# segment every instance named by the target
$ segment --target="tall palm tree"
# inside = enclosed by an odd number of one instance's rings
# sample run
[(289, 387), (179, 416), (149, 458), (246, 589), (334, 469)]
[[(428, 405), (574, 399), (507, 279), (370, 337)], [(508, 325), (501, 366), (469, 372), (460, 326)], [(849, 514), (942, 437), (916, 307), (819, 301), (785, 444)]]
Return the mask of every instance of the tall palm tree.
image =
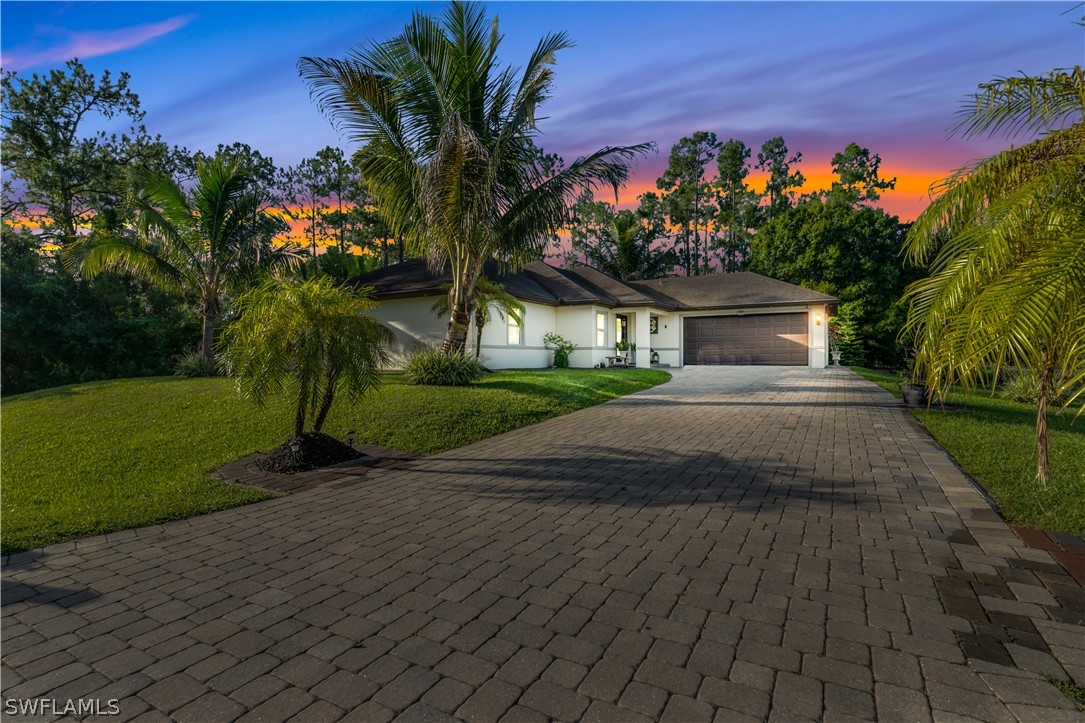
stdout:
[(548, 174), (537, 161), (535, 144), (537, 111), (552, 91), (556, 53), (572, 45), (563, 33), (543, 36), (522, 70), (498, 67), (497, 54), (501, 39), (496, 18), (488, 20), (481, 5), (455, 2), (447, 6), (439, 19), (416, 13), (400, 35), (353, 49), (344, 59), (303, 57), (298, 67), (320, 109), (361, 148), (354, 156), (362, 175), (394, 237), (402, 238), (437, 269), (451, 266), (450, 319), (442, 347), (446, 351), (464, 350), (476, 284), (485, 262), (495, 258), (513, 267), (541, 256), (549, 239), (566, 222), (568, 198), (578, 189), (609, 183), (616, 190), (627, 178), (629, 161), (650, 149), (650, 144), (604, 148)]
[[(476, 333), (475, 346), (475, 358), (479, 359), (481, 355), (481, 344), (483, 329), (492, 320), (491, 309), (495, 308), (504, 316), (513, 320), (519, 325), (523, 325), (523, 316), (526, 310), (522, 303), (506, 291), (503, 285), (481, 276), (474, 287), (474, 295), (471, 301)], [(445, 285), (446, 296), (434, 303), (431, 310), (438, 316), (444, 316), (450, 313), (448, 292), (452, 285)]]
[(672, 250), (652, 249), (653, 237), (632, 211), (624, 210), (614, 216), (604, 230), (598, 243), (586, 245), (583, 251), (587, 264), (613, 277), (625, 280), (639, 280), (660, 278), (670, 272), (679, 262), (678, 256)]
[(174, 179), (147, 173), (137, 179), (132, 198), (137, 210), (137, 235), (133, 238), (115, 236), (102, 239), (90, 239), (78, 245), (67, 261), (72, 265), (78, 265), (85, 276), (92, 277), (106, 270), (126, 271), (164, 288), (196, 298), (202, 322), (201, 353), (209, 360), (213, 355), (213, 326), (220, 311), (223, 294), (252, 281), (259, 272), (291, 266), (298, 257), (289, 247), (273, 245), (272, 238), (285, 227), (282, 221), (264, 211), (264, 197), (236, 162), (211, 159), (199, 162), (192, 187), (187, 193)]
[(1039, 138), (968, 166), (936, 185), (938, 197), (919, 217), (907, 236), (906, 251), (915, 264), (928, 264), (932, 275), (911, 285), (906, 295), (910, 306), (905, 334), (915, 341), (917, 366), (929, 386), (942, 395), (954, 382), (968, 386), (997, 378), (1000, 368), (1009, 365), (1030, 370), (1040, 379), (1036, 419), (1037, 481), (1046, 488), (1050, 479), (1047, 436), (1047, 408), (1059, 397), (1068, 406), (1085, 393), (1085, 105), (1085, 76), (1080, 66), (1033, 77), (1001, 78), (980, 87), (958, 127), (965, 135), (1039, 133)]

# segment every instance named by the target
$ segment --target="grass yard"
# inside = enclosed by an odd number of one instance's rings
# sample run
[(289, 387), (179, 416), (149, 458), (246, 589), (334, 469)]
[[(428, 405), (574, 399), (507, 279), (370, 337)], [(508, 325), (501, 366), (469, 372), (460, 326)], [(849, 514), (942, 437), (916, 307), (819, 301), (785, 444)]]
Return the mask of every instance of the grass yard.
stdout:
[[(1012, 524), (1085, 536), (1085, 414), (1075, 420), (1071, 409), (1049, 417), (1049, 435), (1052, 487), (1042, 491), (1035, 483), (1035, 408), (978, 390), (972, 392), (956, 391), (947, 395), (947, 402), (966, 407), (956, 411), (917, 409), (912, 411), (935, 438), (973, 478), (978, 479), (998, 503), (1003, 513)], [(852, 367), (853, 371), (900, 396), (897, 374), (891, 372)]]
[[(177, 519), (265, 499), (267, 494), (210, 480), (206, 473), (231, 460), (278, 445), (291, 434), (292, 412), (284, 402), (260, 411), (238, 397), (229, 379), (185, 379), (171, 377), (133, 379), (76, 385), (11, 397), (2, 403), (3, 433), (0, 463), (2, 478), (2, 549), (7, 553), (85, 536)], [(355, 429), (356, 441), (426, 454), (447, 450), (650, 387), (670, 379), (667, 373), (650, 370), (530, 370), (499, 372), (468, 388), (414, 387), (397, 375), (386, 375), (382, 388), (360, 405), (337, 404), (324, 430), (338, 438)]]

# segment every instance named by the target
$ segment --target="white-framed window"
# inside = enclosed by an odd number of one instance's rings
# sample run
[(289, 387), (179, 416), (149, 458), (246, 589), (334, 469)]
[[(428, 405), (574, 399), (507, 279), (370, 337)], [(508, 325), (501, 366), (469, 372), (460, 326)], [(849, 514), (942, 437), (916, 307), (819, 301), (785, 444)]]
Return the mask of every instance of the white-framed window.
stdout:
[(507, 341), (509, 345), (524, 345), (523, 329), (513, 316), (508, 315), (507, 320)]
[(596, 347), (606, 347), (607, 320), (607, 314), (604, 312), (596, 312)]

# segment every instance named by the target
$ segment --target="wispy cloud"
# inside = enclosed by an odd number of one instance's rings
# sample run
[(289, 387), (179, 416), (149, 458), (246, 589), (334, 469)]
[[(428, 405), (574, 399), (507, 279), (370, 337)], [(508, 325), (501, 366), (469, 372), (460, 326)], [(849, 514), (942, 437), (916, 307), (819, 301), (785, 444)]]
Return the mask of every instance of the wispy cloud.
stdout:
[(134, 48), (152, 40), (175, 31), (189, 24), (196, 16), (190, 14), (171, 18), (158, 22), (111, 30), (75, 31), (53, 26), (38, 26), (37, 33), (40, 37), (37, 41), (14, 49), (0, 55), (0, 64), (6, 70), (19, 70), (45, 64), (65, 61), (74, 57), (85, 59)]

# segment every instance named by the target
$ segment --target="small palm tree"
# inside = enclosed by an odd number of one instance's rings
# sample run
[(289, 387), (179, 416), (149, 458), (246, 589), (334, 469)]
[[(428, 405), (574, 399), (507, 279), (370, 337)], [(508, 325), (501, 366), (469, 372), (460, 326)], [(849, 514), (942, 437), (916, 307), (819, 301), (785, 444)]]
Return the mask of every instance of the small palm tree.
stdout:
[(907, 236), (906, 250), (913, 263), (928, 264), (932, 275), (911, 285), (905, 295), (910, 309), (904, 334), (915, 342), (917, 368), (934, 391), (942, 395), (954, 382), (967, 386), (997, 379), (1004, 365), (1030, 370), (1039, 380), (1036, 423), (1037, 481), (1045, 488), (1049, 483), (1047, 422), (1048, 406), (1061, 397), (1066, 406), (1085, 393), (1085, 121), (1085, 73), (1077, 66), (1040, 76), (1003, 78), (980, 87), (959, 128), (968, 136), (1004, 131), (1042, 133), (1038, 139), (980, 161), (955, 173), (936, 187), (939, 197), (921, 214)]
[(345, 395), (354, 402), (379, 385), (381, 369), (387, 359), (386, 346), (394, 341), (393, 333), (366, 314), (377, 305), (365, 291), (356, 293), (324, 276), (299, 283), (271, 280), (240, 297), (240, 317), (226, 328), (224, 360), (235, 376), (240, 393), (262, 407), (272, 396), (284, 396), (296, 402), (294, 436), (299, 437), (306, 432), (306, 422), (310, 421), (310, 432), (320, 432), (336, 398)]
[(214, 356), (213, 332), (224, 294), (252, 281), (259, 273), (292, 266), (297, 257), (289, 247), (273, 245), (272, 238), (286, 226), (264, 211), (265, 198), (237, 163), (214, 158), (198, 163), (192, 188), (187, 193), (174, 179), (147, 173), (136, 180), (132, 198), (137, 211), (137, 235), (133, 238), (114, 236), (102, 239), (91, 238), (74, 246), (66, 261), (78, 267), (88, 279), (106, 270), (129, 272), (162, 288), (196, 298), (202, 322), (201, 354), (209, 360)]
[[(523, 324), (522, 317), (526, 310), (522, 303), (506, 291), (502, 285), (481, 276), (476, 284), (472, 305), (476, 332), (475, 347), (475, 358), (480, 359), (483, 328), (492, 320), (491, 309), (496, 307), (502, 315), (513, 320), (519, 325)], [(449, 314), (449, 296), (450, 284), (441, 288), (447, 295), (433, 304), (432, 309), (437, 316), (442, 317)]]
[(546, 245), (567, 220), (567, 201), (575, 191), (605, 183), (616, 190), (628, 177), (628, 161), (652, 148), (650, 144), (603, 148), (560, 169), (543, 167), (535, 143), (537, 111), (552, 91), (556, 53), (572, 45), (564, 34), (545, 35), (521, 70), (499, 67), (497, 51), (502, 38), (496, 18), (489, 20), (480, 4), (449, 3), (440, 19), (416, 13), (401, 34), (389, 40), (356, 48), (344, 59), (302, 57), (298, 66), (319, 106), (361, 148), (353, 159), (394, 237), (403, 239), (438, 270), (451, 266), (450, 319), (441, 349), (458, 352), (464, 350), (476, 287), (485, 263), (495, 258), (514, 266), (541, 257)]
[(633, 212), (624, 210), (616, 214), (604, 231), (605, 237), (600, 239), (601, 243), (586, 245), (583, 251), (587, 264), (613, 277), (625, 280), (640, 280), (660, 278), (673, 270), (679, 259), (673, 251), (652, 248), (653, 238)]

